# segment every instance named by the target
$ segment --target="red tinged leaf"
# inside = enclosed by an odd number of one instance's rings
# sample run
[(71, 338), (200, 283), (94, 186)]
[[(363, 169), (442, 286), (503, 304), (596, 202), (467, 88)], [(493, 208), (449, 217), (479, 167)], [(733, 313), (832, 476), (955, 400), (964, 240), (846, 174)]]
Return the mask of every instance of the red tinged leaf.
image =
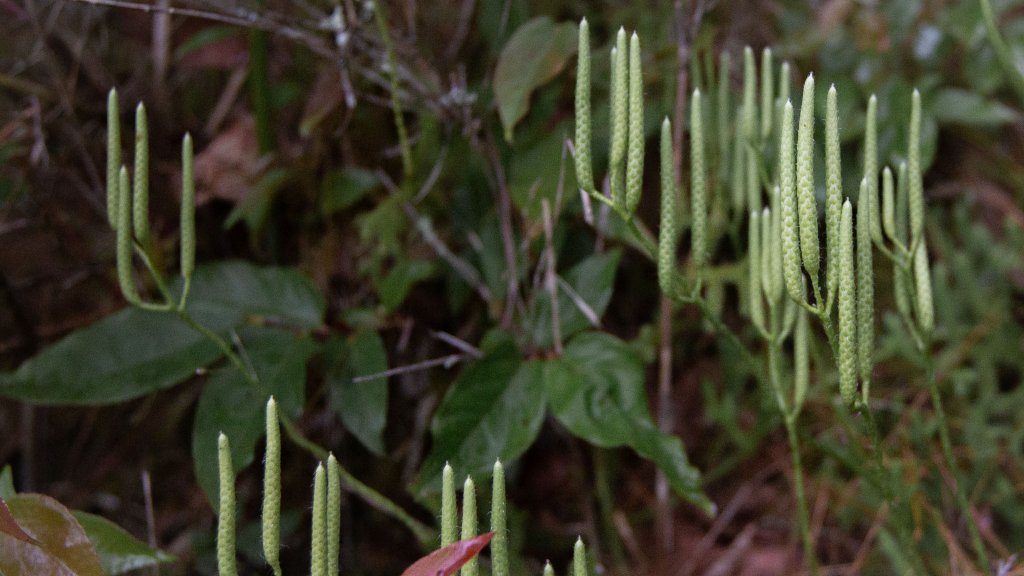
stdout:
[(24, 542), (29, 543), (37, 543), (34, 539), (25, 532), (15, 519), (6, 503), (2, 497), (0, 497), (0, 532), (4, 533)]
[(493, 531), (469, 539), (461, 540), (438, 550), (418, 560), (403, 572), (401, 576), (452, 576), (465, 564), (476, 556), (491, 540), (494, 535)]

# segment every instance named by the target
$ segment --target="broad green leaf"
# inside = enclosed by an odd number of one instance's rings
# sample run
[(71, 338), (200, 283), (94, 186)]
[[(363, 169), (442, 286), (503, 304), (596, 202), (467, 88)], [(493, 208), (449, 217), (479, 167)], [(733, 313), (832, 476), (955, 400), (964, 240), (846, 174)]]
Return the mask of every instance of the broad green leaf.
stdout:
[(378, 455), (385, 454), (382, 434), (386, 424), (388, 404), (388, 378), (379, 378), (358, 382), (352, 381), (355, 377), (371, 375), (388, 370), (388, 361), (383, 342), (376, 332), (368, 330), (359, 332), (347, 339), (335, 336), (326, 342), (325, 368), (331, 406), (340, 417), (349, 431), (353, 433), (368, 450)]
[(242, 261), (226, 261), (197, 268), (193, 281), (188, 309), (203, 324), (215, 331), (219, 331), (238, 326), (250, 319), (264, 318), (301, 328), (317, 328), (322, 322), (325, 311), (324, 299), (310, 279), (294, 269), (277, 267), (263, 267)]
[(580, 334), (568, 343), (562, 357), (544, 362), (543, 379), (549, 404), (556, 418), (575, 435), (601, 447), (630, 446), (640, 455), (653, 461), (664, 473), (679, 496), (707, 511), (713, 510), (713, 505), (701, 491), (699, 471), (689, 463), (680, 439), (660, 433), (651, 421), (644, 386), (644, 366), (638, 355), (625, 343), (606, 333), (586, 332)]
[(56, 500), (42, 494), (18, 494), (8, 501), (11, 512), (20, 525), (37, 543), (23, 542), (0, 532), (0, 572), (11, 575), (84, 576), (104, 576), (104, 571), (94, 548), (84, 531), (71, 513)]
[(541, 16), (527, 22), (518, 28), (502, 49), (494, 74), (494, 90), (499, 113), (507, 141), (511, 141), (514, 127), (529, 109), (529, 100), (533, 91), (559, 73), (571, 56), (575, 54), (577, 46), (577, 25), (569, 23), (555, 24), (550, 17)]
[(138, 540), (125, 530), (103, 517), (77, 510), (73, 514), (95, 548), (106, 575), (114, 576), (135, 570), (154, 566), (174, 560), (174, 556), (153, 548)]
[(522, 362), (520, 352), (506, 335), (498, 341), (493, 338), (486, 344), (484, 357), (465, 368), (445, 395), (432, 424), (433, 446), (421, 469), (414, 490), (421, 497), (439, 490), (442, 467), (447, 462), (460, 472), (480, 479), (489, 476), (496, 459), (509, 460), (521, 455), (536, 438), (545, 413), (542, 363), (536, 362)]
[(309, 337), (297, 337), (280, 329), (252, 328), (240, 333), (246, 356), (250, 361), (260, 381), (258, 386), (251, 382), (231, 364), (214, 373), (205, 384), (199, 400), (193, 425), (192, 453), (197, 479), (210, 500), (214, 510), (218, 509), (218, 487), (217, 438), (221, 431), (230, 438), (233, 468), (237, 472), (252, 463), (255, 445), (265, 433), (265, 406), (269, 395), (274, 395), (278, 403), (280, 414), (295, 418), (301, 411), (304, 402), (305, 370), (306, 361), (317, 350), (317, 346)]
[(976, 93), (958, 88), (944, 88), (934, 95), (931, 107), (937, 121), (941, 124), (960, 124), (984, 127), (992, 127), (1012, 122), (1018, 119), (1019, 115), (1015, 110), (997, 101), (985, 98)]
[(391, 270), (380, 282), (378, 286), (378, 293), (382, 304), (389, 312), (395, 310), (405, 299), (411, 289), (416, 283), (429, 277), (434, 273), (434, 266), (432, 262), (421, 260), (404, 260), (395, 265)]
[[(572, 267), (564, 276), (565, 281), (571, 289), (571, 293), (565, 286), (559, 285), (558, 292), (559, 319), (562, 339), (567, 340), (575, 334), (592, 326), (589, 314), (600, 320), (609, 303), (612, 295), (615, 276), (622, 251), (617, 249), (606, 253), (592, 255)], [(538, 294), (536, 302), (526, 320), (527, 330), (533, 345), (540, 348), (550, 348), (553, 344), (551, 304), (548, 293)]]
[(0, 386), (0, 394), (36, 404), (87, 405), (116, 403), (172, 386), (192, 376), (196, 370), (208, 364), (220, 356), (219, 349), (171, 314), (144, 311), (134, 308), (126, 308), (86, 328), (77, 330), (22, 364), (16, 372)]
[(366, 196), (367, 193), (379, 186), (378, 178), (371, 170), (353, 167), (348, 167), (328, 172), (324, 177), (321, 187), (320, 208), (322, 214), (326, 216), (350, 207)]
[[(222, 355), (215, 345), (171, 313), (150, 312), (128, 307), (84, 329), (73, 332), (21, 365), (14, 374), (0, 374), (0, 394), (37, 404), (94, 405), (121, 402), (172, 386), (183, 381)], [(266, 318), (303, 328), (313, 328), (321, 324), (325, 309), (323, 298), (309, 279), (298, 272), (284, 268), (260, 267), (242, 261), (229, 261), (198, 267), (194, 275), (188, 310), (200, 324), (217, 333), (224, 333), (253, 319)], [(178, 280), (171, 288), (176, 295), (182, 287)]]

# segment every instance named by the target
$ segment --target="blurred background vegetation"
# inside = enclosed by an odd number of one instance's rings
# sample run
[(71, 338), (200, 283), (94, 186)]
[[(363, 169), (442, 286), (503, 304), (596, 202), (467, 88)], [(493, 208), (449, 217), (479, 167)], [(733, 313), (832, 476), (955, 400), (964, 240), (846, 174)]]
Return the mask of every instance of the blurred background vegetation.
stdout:
[[(647, 396), (659, 429), (680, 436), (716, 516), (660, 488), (653, 463), (582, 431), (534, 403), (512, 404), (533, 434), (487, 439), (486, 426), (452, 425), (484, 442), (480, 455), (518, 455), (509, 472), (513, 547), (524, 569), (536, 573), (548, 557), (564, 572), (575, 535), (584, 534), (606, 572), (651, 574), (791, 574), (800, 566), (786, 440), (770, 399), (692, 310), (660, 307), (654, 266), (636, 253), (613, 218), (597, 210), (591, 225), (576, 188), (570, 153), (577, 22), (588, 17), (594, 48), (596, 118), (606, 118), (608, 49), (619, 25), (643, 38), (649, 145), (662, 115), (685, 119), (678, 94), (717, 83), (711, 71), (721, 52), (732, 54), (731, 86), (738, 90), (742, 48), (770, 46), (801, 78), (813, 70), (820, 86), (837, 86), (844, 156), (858, 159), (867, 97), (879, 96), (879, 153), (884, 165), (902, 160), (912, 89), (920, 89), (925, 107), (922, 145), (937, 314), (935, 355), (960, 464), (959, 474), (988, 548), (1010, 575), (1024, 542), (1024, 106), (988, 40), (977, 0), (662, 1), (650, 2), (555, 0), (366, 1), (98, 2), (0, 0), (0, 392), (0, 463), (11, 464), (18, 490), (48, 493), (71, 507), (100, 513), (179, 557), (163, 573), (213, 573), (213, 512), (197, 478), (193, 433), (225, 427), (234, 407), (202, 408), (220, 366), (130, 394), (62, 402), (60, 383), (78, 379), (73, 367), (57, 365), (48, 398), (21, 404), (15, 370), (55, 342), (122, 309), (104, 200), (106, 92), (118, 87), (125, 127), (137, 100), (150, 108), (153, 243), (159, 266), (174, 270), (178, 233), (180, 137), (190, 131), (197, 144), (199, 263), (246, 260), (308, 277), (314, 326), (273, 366), (296, 395), (296, 426), (336, 454), (353, 474), (432, 526), (431, 484), (444, 456), (443, 407), (453, 394), (474, 404), (473, 385), (518, 374), (519, 363), (561, 356), (563, 338), (586, 367), (594, 340), (637, 365), (637, 398)], [(978, 574), (941, 460), (919, 354), (895, 316), (882, 313), (874, 389), (890, 467), (911, 487), (911, 531), (929, 573)], [(822, 563), (843, 573), (893, 574), (912, 564), (891, 533), (883, 496), (866, 480), (864, 445), (834, 408), (835, 374), (821, 368), (803, 417), (812, 522)], [(344, 503), (343, 564), (346, 574), (395, 574), (422, 553), (412, 533), (356, 496)], [(285, 571), (304, 571), (311, 458), (285, 448)], [(259, 572), (258, 470), (249, 469), (239, 478), (244, 524), (239, 542), (252, 574)], [(1020, 69), (1024, 59), (1024, 2), (996, 1), (997, 22)], [(253, 335), (275, 321), (249, 312), (239, 333), (267, 358), (291, 343)], [(653, 229), (657, 224), (656, 163), (649, 160), (640, 217)], [(221, 299), (275, 298), (291, 283), (220, 293)], [(723, 320), (736, 327), (736, 294), (725, 291)], [(553, 331), (547, 272), (561, 289)], [(881, 310), (893, 310), (888, 290), (878, 289)], [(599, 120), (595, 150), (607, 149)], [(391, 368), (391, 377), (362, 380)]]

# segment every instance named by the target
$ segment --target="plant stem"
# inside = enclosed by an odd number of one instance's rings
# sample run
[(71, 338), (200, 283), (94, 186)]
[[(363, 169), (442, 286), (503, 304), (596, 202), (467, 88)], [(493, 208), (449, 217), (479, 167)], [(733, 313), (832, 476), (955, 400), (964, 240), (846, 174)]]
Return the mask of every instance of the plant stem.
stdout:
[(805, 563), (811, 576), (817, 575), (817, 565), (814, 544), (811, 536), (808, 509), (804, 487), (802, 461), (799, 440), (796, 427), (799, 410), (795, 405), (791, 411), (787, 404), (782, 385), (780, 372), (781, 340), (777, 337), (780, 331), (780, 312), (777, 306), (771, 306), (770, 322), (771, 336), (768, 340), (768, 353), (769, 379), (785, 425), (792, 460), (794, 492), (797, 505), (797, 513), (799, 529), (804, 551)]
[[(421, 543), (428, 543), (434, 539), (434, 531), (411, 516), (395, 503), (382, 494), (355, 478), (345, 467), (338, 463), (338, 467), (341, 479), (351, 491), (359, 496), (370, 505), (400, 521), (411, 531)], [(241, 358), (225, 339), (197, 321), (186, 310), (176, 309), (176, 314), (181, 320), (215, 344), (229, 361), (246, 377), (247, 381), (257, 389), (262, 396), (270, 396), (269, 392), (264, 388), (257, 375), (247, 368)], [(286, 435), (293, 443), (322, 462), (328, 458), (328, 451), (302, 434), (290, 419), (283, 414), (279, 414), (279, 418)]]
[(961, 485), (957, 467), (952, 450), (948, 427), (936, 376), (934, 362), (930, 356), (926, 356), (928, 362), (926, 377), (938, 423), (940, 441), (946, 465), (949, 469), (954, 481), (953, 491), (958, 505), (965, 519), (972, 545), (978, 558), (982, 562), (984, 571), (989, 571), (989, 559), (985, 549), (965, 491)]

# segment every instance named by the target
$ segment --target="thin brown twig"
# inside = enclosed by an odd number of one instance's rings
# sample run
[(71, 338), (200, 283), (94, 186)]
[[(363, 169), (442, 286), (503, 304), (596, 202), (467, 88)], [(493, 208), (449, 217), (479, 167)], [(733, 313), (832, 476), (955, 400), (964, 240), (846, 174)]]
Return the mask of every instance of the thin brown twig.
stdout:
[(85, 4), (141, 11), (147, 13), (165, 13), (170, 16), (176, 16), (200, 19), (247, 28), (264, 30), (301, 43), (317, 54), (330, 58), (334, 54), (323, 40), (307, 31), (295, 28), (253, 13), (248, 13), (244, 15), (233, 15), (189, 8), (181, 8), (168, 5), (139, 3), (127, 0), (74, 0)]

